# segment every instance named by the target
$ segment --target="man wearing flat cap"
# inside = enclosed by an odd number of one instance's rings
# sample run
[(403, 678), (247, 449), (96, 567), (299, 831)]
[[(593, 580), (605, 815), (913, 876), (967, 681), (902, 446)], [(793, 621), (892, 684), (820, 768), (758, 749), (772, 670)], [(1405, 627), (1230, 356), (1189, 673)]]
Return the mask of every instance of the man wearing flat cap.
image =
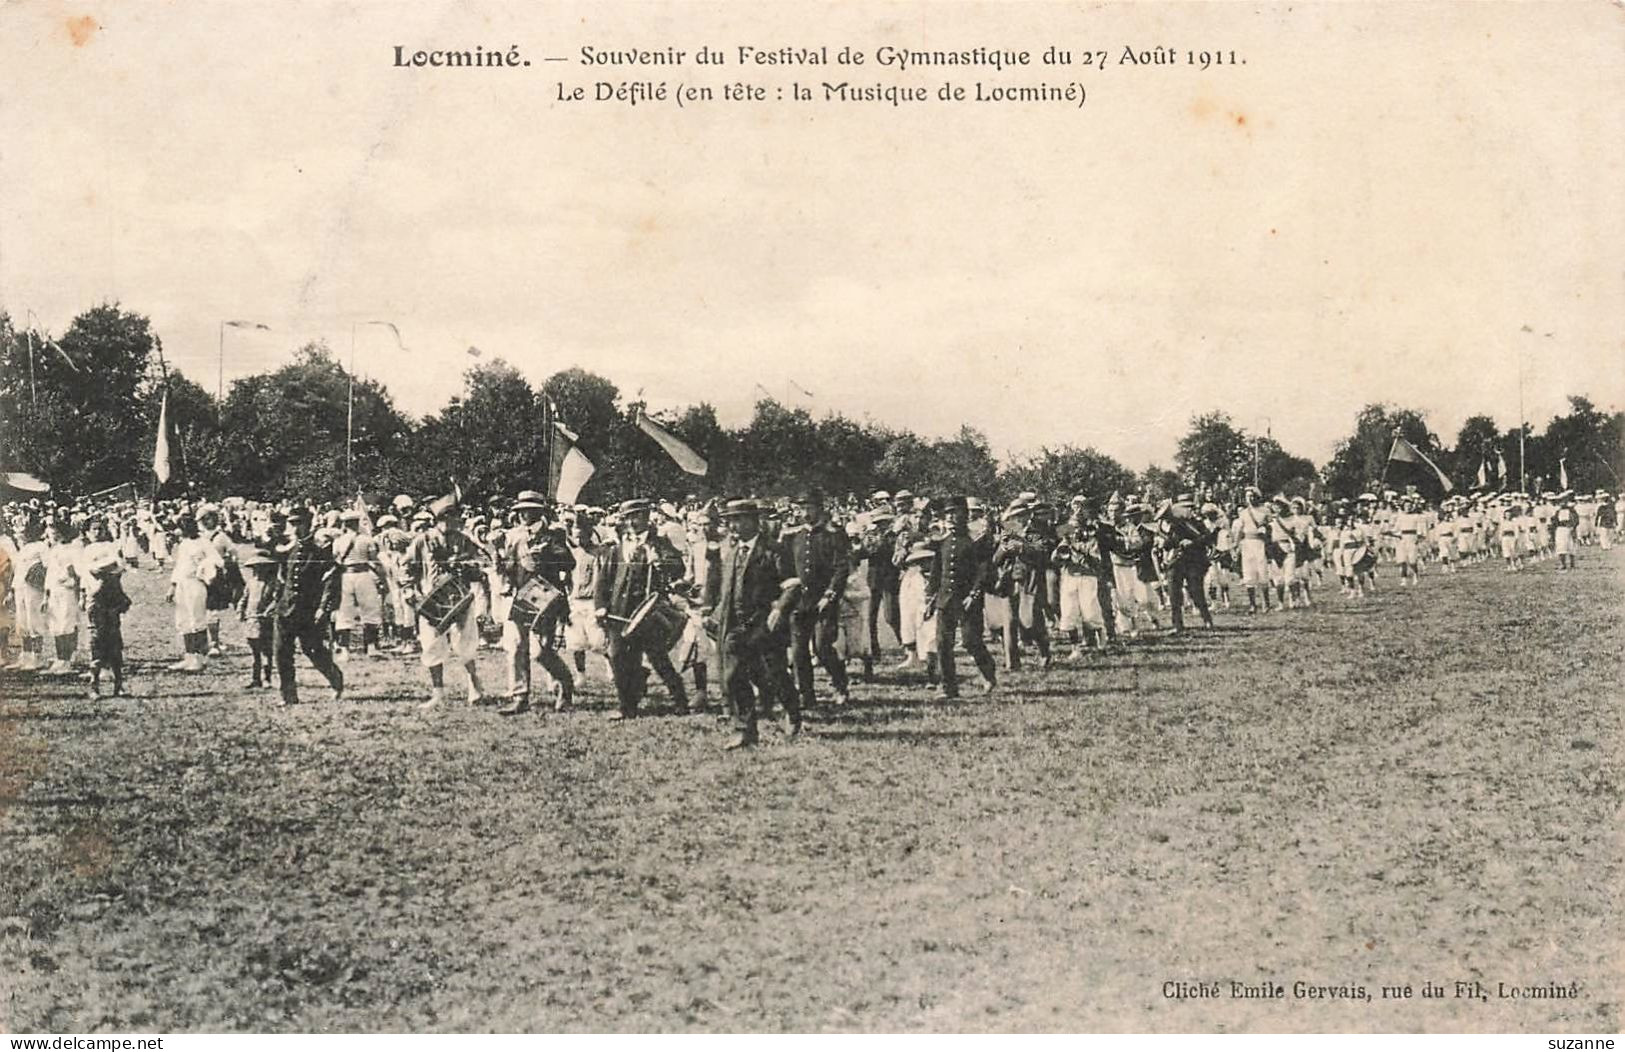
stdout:
[(941, 681), (940, 694), (946, 701), (958, 698), (958, 681), (954, 658), (955, 641), (961, 637), (980, 674), (984, 693), (991, 693), (995, 686), (995, 665), (985, 643), (984, 595), (991, 578), (993, 541), (990, 534), (974, 539), (968, 529), (968, 509), (965, 497), (946, 497), (941, 503), (947, 534), (935, 543), (926, 589), (927, 610), (933, 611), (936, 623), (936, 643)]
[(790, 643), (801, 706), (808, 709), (815, 703), (813, 652), (830, 677), (839, 706), (851, 701), (844, 662), (834, 646), (839, 635), (841, 602), (849, 570), (849, 543), (844, 532), (828, 524), (821, 494), (814, 490), (805, 490), (794, 501), (799, 527), (782, 545), (787, 574), (797, 580), (790, 620)]
[(715, 570), (708, 577), (702, 600), (708, 627), (715, 631), (724, 691), (735, 732), (725, 748), (732, 750), (753, 746), (758, 740), (757, 719), (770, 709), (776, 694), (784, 707), (786, 735), (794, 737), (801, 728), (801, 703), (785, 669), (785, 629), (796, 594), (779, 551), (761, 531), (760, 512), (754, 500), (731, 500), (720, 512), (729, 536)]
[(684, 716), (690, 711), (685, 686), (670, 657), (665, 651), (646, 650), (625, 632), (628, 622), (649, 595), (664, 591), (685, 575), (681, 552), (651, 528), (651, 504), (646, 499), (625, 500), (618, 508), (619, 537), (599, 549), (595, 571), (594, 614), (603, 626), (609, 662), (618, 701), (618, 711), (609, 718), (619, 721), (637, 716), (647, 674), (642, 670), (645, 658), (668, 689), (677, 713)]

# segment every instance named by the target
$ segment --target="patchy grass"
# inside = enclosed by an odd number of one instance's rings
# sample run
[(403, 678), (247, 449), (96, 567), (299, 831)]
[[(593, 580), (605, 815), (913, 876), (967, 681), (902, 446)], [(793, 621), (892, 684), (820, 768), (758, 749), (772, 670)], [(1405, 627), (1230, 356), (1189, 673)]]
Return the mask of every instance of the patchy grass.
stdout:
[[(485, 708), (419, 714), (423, 671), (404, 659), (365, 665), (345, 700), (276, 711), (242, 688), (247, 660), (240, 648), (199, 677), (159, 671), (176, 655), (156, 573), (130, 575), (136, 608), (126, 625), (137, 699), (82, 701), (79, 684), (7, 678), (0, 686), (0, 1026), (13, 1031), (168, 1030), (1616, 1030), (1620, 1027), (1621, 553), (1585, 551), (1576, 574), (1478, 567), (1359, 603), (1328, 594), (1319, 610), (1253, 618), (1222, 614), (1216, 633), (1149, 640), (1095, 665), (1011, 674), (995, 698), (935, 704), (920, 684), (882, 678), (853, 709), (816, 711), (803, 740), (723, 755), (724, 730), (708, 716), (606, 723), (611, 701), (600, 660), (577, 713), (501, 719)], [(1577, 1001), (1421, 999), (1422, 983), (1477, 979), (1487, 984), (1580, 983)], [(1164, 980), (1286, 983), (1284, 1001), (1164, 999)], [(1365, 986), (1372, 1002), (1292, 998), (1296, 982)], [(327, 695), (300, 659), (306, 701)], [(1412, 1000), (1382, 1000), (1379, 987), (1408, 983)], [(487, 682), (501, 684), (497, 654), (485, 654)]]

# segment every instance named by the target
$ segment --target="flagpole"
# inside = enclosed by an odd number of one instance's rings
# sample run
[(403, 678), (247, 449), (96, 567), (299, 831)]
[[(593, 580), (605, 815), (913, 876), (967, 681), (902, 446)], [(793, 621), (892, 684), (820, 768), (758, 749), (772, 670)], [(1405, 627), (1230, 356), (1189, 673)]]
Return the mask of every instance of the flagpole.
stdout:
[(351, 344), (347, 377), (348, 383), (346, 437), (346, 476), (347, 488), (354, 486), (353, 469), (353, 434), (354, 378), (357, 323), (352, 321)]
[(33, 332), (31, 328), (26, 328), (27, 333), (29, 352), (29, 366), (31, 405), (31, 409), (37, 414), (37, 389), (35, 376), (34, 347)]

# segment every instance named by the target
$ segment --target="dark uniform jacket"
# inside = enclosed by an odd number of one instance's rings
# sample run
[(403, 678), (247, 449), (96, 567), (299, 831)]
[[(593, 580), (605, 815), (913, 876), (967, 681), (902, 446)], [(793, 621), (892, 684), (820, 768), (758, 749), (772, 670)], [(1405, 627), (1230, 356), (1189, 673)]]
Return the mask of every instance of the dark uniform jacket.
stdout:
[(1109, 575), (1108, 561), (1110, 545), (1103, 552), (1100, 537), (1099, 523), (1089, 521), (1081, 524), (1070, 520), (1059, 527), (1059, 535), (1066, 552), (1065, 557), (1058, 559), (1064, 572), (1074, 575), (1103, 577)]
[(980, 597), (990, 583), (993, 549), (991, 534), (975, 537), (965, 533), (951, 533), (937, 541), (927, 581), (926, 594), (928, 606), (940, 611), (949, 609), (962, 610), (966, 599)]
[(866, 578), (870, 593), (897, 590), (901, 572), (893, 560), (896, 536), (892, 530), (870, 527), (860, 536), (856, 551), (867, 563)]
[(319, 545), (312, 536), (290, 542), (282, 551), (282, 560), (279, 571), (276, 616), (297, 624), (314, 624), (335, 604), (338, 580), (335, 564), (328, 549)]
[(629, 559), (622, 554), (624, 538), (618, 538), (602, 546), (597, 555), (594, 603), (596, 610), (605, 611), (613, 618), (628, 619), (651, 591), (662, 591), (670, 584), (681, 579), (685, 571), (682, 555), (668, 540), (654, 532), (645, 534)]
[(800, 586), (795, 596), (795, 609), (804, 614), (814, 611), (820, 601), (827, 596), (835, 603), (843, 596), (850, 567), (850, 545), (844, 532), (827, 524), (796, 531), (780, 541), (787, 576), (799, 579)]
[(1164, 520), (1164, 529), (1161, 546), (1169, 553), (1169, 562), (1199, 563), (1204, 565), (1209, 562), (1209, 549), (1216, 539), (1215, 532), (1208, 529), (1197, 520), (1190, 518), (1169, 517)]
[(999, 542), (993, 558), (998, 580), (1008, 583), (1008, 593), (1015, 595), (1037, 595), (1046, 593), (1046, 579), (1056, 541), (1041, 531), (1029, 526), (1024, 532), (1007, 532)]
[[(738, 559), (739, 545), (725, 544), (713, 571), (708, 575), (702, 604), (717, 632), (717, 638), (725, 655), (731, 650), (749, 652), (776, 642), (782, 646), (785, 626), (783, 618), (794, 598), (782, 589), (788, 575), (780, 550), (759, 534), (752, 542), (748, 559), (742, 563)], [(781, 610), (781, 623), (777, 630), (769, 631), (766, 624), (768, 613), (776, 607)]]

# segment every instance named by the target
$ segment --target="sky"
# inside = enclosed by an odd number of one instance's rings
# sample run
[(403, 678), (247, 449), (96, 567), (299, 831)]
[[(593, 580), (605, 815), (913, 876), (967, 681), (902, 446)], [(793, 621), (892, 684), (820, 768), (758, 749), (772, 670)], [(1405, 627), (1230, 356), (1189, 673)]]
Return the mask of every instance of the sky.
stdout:
[[(1625, 12), (1609, 3), (1432, 5), (725, 4), (23, 3), (0, 6), (0, 308), (60, 334), (76, 314), (107, 299), (149, 316), (173, 364), (213, 391), (226, 318), (270, 326), (224, 334), (225, 381), (282, 364), (298, 345), (320, 338), (421, 416), (459, 392), (470, 345), (540, 380), (573, 364), (601, 373), (657, 408), (711, 402), (727, 424), (744, 422), (764, 388), (785, 403), (947, 435), (970, 423), (1006, 458), (1061, 444), (1092, 445), (1134, 468), (1169, 463), (1191, 416), (1216, 409), (1321, 462), (1370, 401), (1422, 409), (1447, 445), (1466, 416), (1485, 411), (1512, 427), (1520, 393), (1537, 428), (1580, 393), (1605, 407), (1625, 407)], [(1107, 50), (1108, 69), (957, 70), (582, 67), (580, 48), (810, 45)], [(559, 101), (557, 86), (629, 79), (768, 85), (1082, 82), (1084, 107), (745, 103), (615, 105)], [(392, 49), (467, 48), (520, 46), (528, 69), (399, 69)], [(1234, 49), (1246, 65), (1137, 67), (1116, 64), (1123, 48)]]

